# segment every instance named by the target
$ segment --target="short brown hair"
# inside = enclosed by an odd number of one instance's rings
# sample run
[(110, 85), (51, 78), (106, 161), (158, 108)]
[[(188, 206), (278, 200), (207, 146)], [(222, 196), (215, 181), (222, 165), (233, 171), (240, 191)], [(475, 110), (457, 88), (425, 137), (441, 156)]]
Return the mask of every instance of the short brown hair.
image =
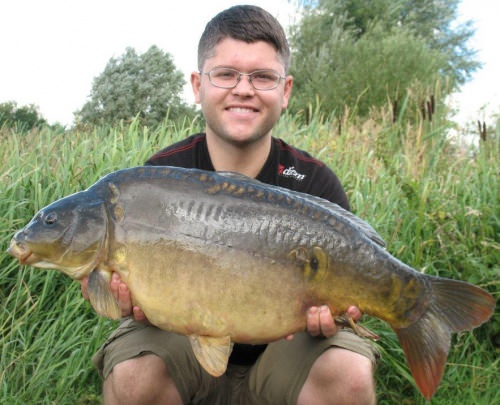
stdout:
[(288, 70), (290, 61), (290, 52), (286, 36), (283, 28), (276, 18), (268, 12), (260, 7), (248, 5), (239, 5), (227, 9), (221, 12), (208, 22), (200, 39), (198, 47), (198, 68), (201, 71), (206, 60), (211, 54), (216, 45), (222, 40), (228, 37), (250, 43), (261, 41), (271, 44), (275, 49), (284, 66), (285, 74)]

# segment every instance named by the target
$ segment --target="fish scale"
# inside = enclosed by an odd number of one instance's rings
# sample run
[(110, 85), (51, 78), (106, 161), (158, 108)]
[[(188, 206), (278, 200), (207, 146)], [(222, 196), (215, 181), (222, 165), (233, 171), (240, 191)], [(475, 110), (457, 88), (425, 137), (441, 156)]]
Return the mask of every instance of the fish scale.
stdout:
[(307, 309), (311, 306), (328, 305), (334, 315), (341, 315), (352, 305), (390, 324), (399, 339), (418, 387), (426, 399), (432, 397), (442, 377), (452, 333), (475, 328), (488, 320), (496, 303), (487, 291), (465, 282), (435, 277), (421, 273), (400, 261), (385, 250), (383, 240), (369, 224), (335, 204), (320, 198), (261, 183), (241, 175), (170, 167), (135, 167), (108, 174), (86, 190), (65, 197), (45, 207), (12, 239), (8, 252), (23, 264), (58, 270), (75, 279), (87, 277), (89, 298), (97, 313), (112, 318), (120, 318), (121, 311), (109, 287), (111, 272), (117, 272), (129, 288), (134, 304), (141, 308), (151, 323), (160, 328), (188, 336), (197, 360), (211, 374), (218, 377), (225, 372), (233, 343), (268, 343), (305, 329)]

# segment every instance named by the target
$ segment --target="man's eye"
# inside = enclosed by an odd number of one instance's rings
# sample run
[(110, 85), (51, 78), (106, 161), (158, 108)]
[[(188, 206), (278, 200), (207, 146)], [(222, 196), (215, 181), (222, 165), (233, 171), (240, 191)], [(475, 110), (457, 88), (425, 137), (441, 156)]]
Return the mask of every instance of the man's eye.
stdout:
[(217, 78), (226, 79), (233, 79), (237, 76), (236, 75), (234, 72), (226, 71), (224, 72), (219, 72), (216, 74)]
[(270, 74), (262, 73), (258, 73), (260, 74), (253, 75), (254, 79), (261, 80), (274, 80), (274, 76), (273, 78)]
[(271, 73), (259, 73), (253, 75), (253, 79), (261, 81), (276, 81), (276, 76)]

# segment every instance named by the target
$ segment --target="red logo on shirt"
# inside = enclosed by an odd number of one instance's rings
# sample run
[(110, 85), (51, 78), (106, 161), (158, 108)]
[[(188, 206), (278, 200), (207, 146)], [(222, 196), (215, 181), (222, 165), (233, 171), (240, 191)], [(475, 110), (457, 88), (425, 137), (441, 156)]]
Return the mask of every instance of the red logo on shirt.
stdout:
[(296, 179), (294, 180), (300, 181), (304, 180), (306, 176), (305, 174), (298, 173), (295, 169), (295, 167), (293, 166), (286, 168), (282, 165), (280, 163), (278, 170), (278, 174), (284, 177), (291, 178)]

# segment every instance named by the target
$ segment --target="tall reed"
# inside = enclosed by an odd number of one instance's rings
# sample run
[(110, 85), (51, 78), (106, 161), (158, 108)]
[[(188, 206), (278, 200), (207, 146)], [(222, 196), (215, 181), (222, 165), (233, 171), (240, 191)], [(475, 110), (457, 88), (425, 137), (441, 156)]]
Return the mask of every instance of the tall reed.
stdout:
[[(115, 326), (115, 322), (99, 318), (82, 298), (77, 284), (60, 274), (18, 265), (5, 253), (12, 235), (28, 221), (38, 209), (61, 197), (90, 186), (100, 177), (113, 170), (142, 164), (147, 156), (162, 147), (197, 131), (198, 123), (187, 123), (180, 127), (166, 125), (156, 130), (141, 127), (135, 122), (128, 126), (59, 133), (44, 129), (26, 134), (4, 129), (0, 131), (0, 290), (0, 404), (100, 404), (101, 382), (90, 364), (91, 356)], [(335, 116), (323, 117), (314, 113), (307, 127), (294, 117), (284, 115), (274, 134), (322, 159), (340, 176), (350, 197), (353, 211), (374, 226), (387, 242), (388, 250), (407, 263), (427, 273), (471, 281), (486, 288), (499, 298), (500, 229), (498, 185), (500, 141), (499, 128), (486, 146), (460, 145), (447, 138), (448, 122), (438, 116), (433, 121), (395, 122), (387, 111), (381, 109), (363, 122), (346, 112), (340, 123)], [(443, 381), (432, 403), (437, 404), (465, 403), (469, 404), (500, 403), (498, 385), (499, 351), (490, 338), (500, 333), (500, 318), (497, 312), (492, 321), (471, 333), (458, 334), (454, 339)], [(407, 368), (402, 351), (392, 331), (378, 320), (366, 319), (369, 327), (377, 330), (382, 338), (379, 344), (383, 357), (376, 373), (379, 404), (423, 404)]]

